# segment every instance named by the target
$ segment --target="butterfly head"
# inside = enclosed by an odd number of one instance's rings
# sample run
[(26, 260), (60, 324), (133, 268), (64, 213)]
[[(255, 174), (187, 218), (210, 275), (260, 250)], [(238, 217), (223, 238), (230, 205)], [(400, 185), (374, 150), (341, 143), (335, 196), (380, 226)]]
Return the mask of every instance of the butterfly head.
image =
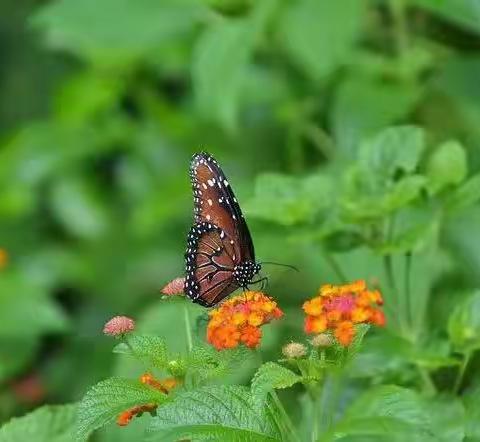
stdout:
[(246, 261), (234, 267), (233, 276), (235, 280), (240, 287), (247, 287), (252, 280), (255, 275), (261, 271), (261, 265), (252, 261)]

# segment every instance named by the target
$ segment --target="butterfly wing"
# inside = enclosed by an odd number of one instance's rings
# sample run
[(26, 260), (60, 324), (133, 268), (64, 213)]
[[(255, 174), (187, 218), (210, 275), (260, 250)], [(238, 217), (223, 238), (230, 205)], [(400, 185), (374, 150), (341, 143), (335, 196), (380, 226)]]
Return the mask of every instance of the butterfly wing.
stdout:
[(233, 277), (234, 266), (238, 263), (238, 257), (235, 253), (235, 249), (226, 236), (225, 232), (220, 228), (208, 222), (194, 224), (191, 229), (187, 241), (188, 247), (185, 255), (186, 265), (185, 294), (194, 301), (206, 307), (210, 307), (218, 303), (238, 287)]
[(240, 257), (240, 262), (247, 261), (255, 261), (255, 256), (253, 242), (248, 228), (239, 205), (228, 181), (216, 160), (207, 153), (203, 152), (194, 155), (192, 159), (190, 173), (194, 195), (195, 219), (197, 223), (205, 222), (214, 224), (223, 230), (236, 249), (235, 254)]

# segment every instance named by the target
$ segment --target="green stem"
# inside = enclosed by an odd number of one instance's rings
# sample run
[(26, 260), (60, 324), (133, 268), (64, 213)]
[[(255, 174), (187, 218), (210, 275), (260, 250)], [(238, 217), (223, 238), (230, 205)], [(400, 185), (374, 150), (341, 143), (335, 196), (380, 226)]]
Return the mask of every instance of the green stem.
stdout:
[(411, 307), (411, 274), (412, 256), (412, 252), (407, 252), (405, 256), (405, 281), (404, 283), (405, 295), (406, 321), (410, 329), (413, 329), (413, 317)]
[(192, 332), (189, 314), (188, 307), (185, 303), (184, 310), (184, 317), (186, 334), (187, 342), (187, 346), (189, 353), (193, 348), (193, 343)]
[(470, 361), (472, 354), (472, 352), (468, 352), (464, 354), (464, 357), (459, 369), (455, 382), (453, 392), (456, 394), (458, 394), (462, 385), (466, 369)]
[(275, 390), (271, 391), (271, 396), (275, 405), (279, 411), (282, 417), (282, 421), (286, 428), (287, 432), (291, 435), (292, 439), (299, 442), (300, 439), (294, 426), (291, 420), (279, 398)]
[(321, 398), (322, 397), (317, 394), (313, 393), (311, 394), (312, 406), (312, 414), (313, 418), (312, 433), (312, 439), (311, 437), (312, 442), (316, 442), (318, 440), (319, 430), (319, 422), (320, 418), (319, 413), (319, 403)]
[(340, 265), (336, 260), (333, 255), (329, 254), (329, 253), (322, 249), (322, 251), (324, 258), (335, 274), (339, 280), (339, 282), (344, 283), (348, 282), (348, 279), (346, 275), (342, 269)]
[(432, 396), (436, 394), (437, 390), (435, 384), (434, 384), (429, 372), (423, 367), (419, 366), (417, 366), (417, 368), (423, 383), (425, 392), (427, 395)]

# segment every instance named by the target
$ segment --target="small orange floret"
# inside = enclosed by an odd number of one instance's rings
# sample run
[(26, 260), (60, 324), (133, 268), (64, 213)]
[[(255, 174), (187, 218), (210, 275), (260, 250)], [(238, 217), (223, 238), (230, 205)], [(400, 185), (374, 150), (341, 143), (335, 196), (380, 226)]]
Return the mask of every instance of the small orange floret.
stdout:
[(334, 333), (336, 338), (341, 345), (346, 346), (350, 345), (352, 341), (355, 334), (355, 329), (354, 331), (353, 323), (349, 321), (344, 321), (339, 323), (336, 328)]
[(270, 322), (283, 316), (283, 312), (278, 307), (275, 301), (261, 292), (248, 291), (242, 294), (225, 301), (221, 306), (209, 313), (210, 319), (207, 329), (207, 341), (213, 345), (217, 350), (221, 350), (238, 347), (241, 343), (250, 348), (255, 348), (259, 345), (262, 335), (260, 327)]
[(0, 248), (0, 270), (8, 265), (8, 254), (6, 250), (2, 248)]
[(305, 324), (305, 333), (316, 334), (324, 332), (332, 332), (339, 344), (346, 346), (350, 345), (355, 335), (355, 324), (365, 323), (380, 326), (385, 325), (385, 317), (383, 313), (378, 307), (384, 303), (381, 294), (378, 290), (369, 291), (364, 280), (359, 280), (348, 284), (336, 286), (329, 284), (323, 285), (319, 290), (319, 295), (303, 303), (303, 309), (306, 313)]
[(146, 404), (144, 405), (139, 405), (131, 408), (119, 414), (117, 418), (117, 425), (122, 426), (127, 426), (135, 416), (141, 415), (144, 412), (154, 412), (158, 406), (155, 404)]
[(144, 373), (144, 374), (140, 376), (140, 382), (151, 387), (163, 392), (163, 393), (167, 394), (174, 388), (179, 384), (178, 380), (174, 378), (167, 378), (159, 380), (155, 378), (152, 374), (148, 373)]

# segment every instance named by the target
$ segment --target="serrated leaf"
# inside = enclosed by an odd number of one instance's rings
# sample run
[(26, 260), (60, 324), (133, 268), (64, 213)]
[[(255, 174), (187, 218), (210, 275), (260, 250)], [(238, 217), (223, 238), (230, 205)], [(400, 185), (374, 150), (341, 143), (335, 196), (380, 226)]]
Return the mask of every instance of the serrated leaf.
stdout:
[(448, 330), (450, 339), (454, 346), (461, 351), (469, 352), (480, 348), (480, 290), (477, 290), (457, 305), (453, 312), (451, 313), (448, 324)]
[(242, 368), (243, 364), (252, 358), (251, 351), (244, 347), (240, 347), (219, 352), (212, 347), (196, 346), (192, 350), (187, 356), (185, 361), (185, 365), (190, 373), (194, 373), (196, 376), (204, 381), (214, 379), (231, 373)]
[(323, 208), (328, 207), (332, 197), (332, 188), (330, 178), (317, 174), (301, 178), (271, 173), (260, 175), (257, 179), (255, 185), (255, 193), (253, 199), (247, 202), (246, 211), (251, 216), (267, 220), (282, 225), (289, 226), (299, 223), (312, 221), (317, 213)]
[(63, 405), (59, 406), (44, 406), (22, 417), (13, 419), (0, 428), (0, 442), (24, 442), (28, 441), (43, 442), (70, 442), (72, 439), (72, 431), (75, 420), (76, 405)]
[(448, 210), (452, 212), (459, 211), (466, 208), (470, 207), (476, 203), (480, 200), (480, 174), (476, 174), (470, 178), (464, 183), (459, 187), (458, 187), (448, 200), (446, 206)]
[(431, 156), (428, 161), (426, 174), (428, 179), (428, 190), (432, 195), (442, 190), (447, 186), (461, 183), (467, 175), (467, 161), (465, 149), (458, 141), (450, 140), (439, 146)]
[(267, 394), (274, 389), (282, 389), (290, 387), (302, 380), (301, 376), (298, 375), (292, 371), (274, 362), (268, 362), (259, 367), (252, 380), (251, 387), (252, 398), (256, 407), (260, 409), (263, 407), (267, 398)]
[(120, 343), (114, 348), (113, 352), (116, 353), (128, 354), (128, 355), (139, 359), (145, 363), (154, 367), (163, 369), (167, 367), (169, 361), (166, 344), (164, 339), (158, 336), (152, 335), (132, 335), (127, 337), (129, 346), (125, 343)]
[(345, 418), (374, 417), (382, 416), (395, 418), (406, 422), (419, 428), (428, 426), (429, 420), (425, 410), (424, 404), (419, 396), (415, 391), (400, 387), (394, 386), (379, 386), (366, 392), (356, 399), (345, 412)]
[(240, 386), (212, 386), (179, 393), (174, 400), (163, 405), (148, 430), (148, 441), (172, 442), (183, 439), (202, 440), (218, 440), (258, 442), (279, 440), (279, 433), (268, 408), (261, 412), (252, 407), (252, 398), (248, 389)]
[(363, 3), (355, 0), (338, 0), (334, 2), (311, 0), (301, 0), (290, 4), (280, 21), (279, 32), (285, 47), (290, 57), (299, 67), (303, 69), (306, 75), (316, 80), (329, 74), (336, 68), (344, 64), (348, 59), (352, 51), (360, 30), (362, 23), (364, 8)]
[(167, 396), (161, 392), (137, 381), (128, 379), (113, 377), (98, 383), (89, 390), (79, 404), (75, 434), (77, 441), (86, 441), (89, 435), (95, 430), (105, 425), (115, 419), (121, 412), (137, 405), (154, 403), (159, 405), (165, 401)]

